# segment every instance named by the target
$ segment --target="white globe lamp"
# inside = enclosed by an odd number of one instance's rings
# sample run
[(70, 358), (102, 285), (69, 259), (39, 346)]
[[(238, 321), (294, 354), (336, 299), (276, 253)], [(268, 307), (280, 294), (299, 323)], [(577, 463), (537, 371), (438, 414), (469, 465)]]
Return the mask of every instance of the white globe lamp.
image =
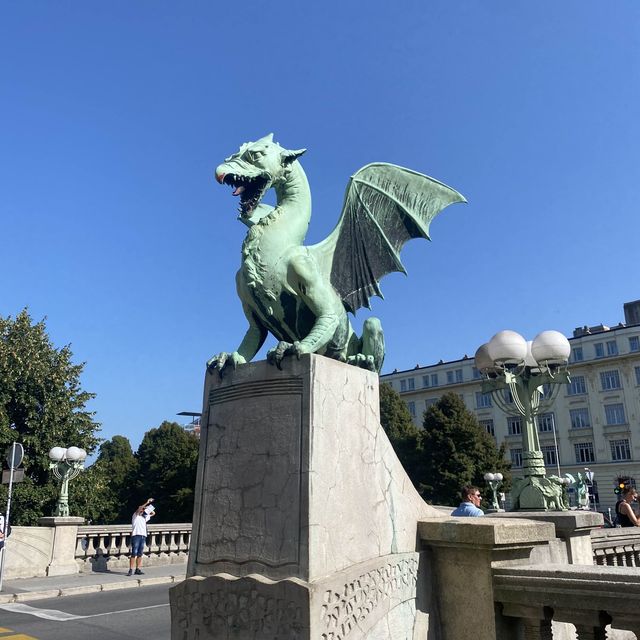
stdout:
[(510, 330), (504, 330), (495, 334), (488, 343), (488, 351), (489, 355), (494, 362), (500, 364), (521, 364), (525, 360), (527, 353), (527, 346), (526, 341), (521, 335), (514, 331)]
[(62, 447), (53, 447), (49, 452), (49, 457), (52, 461), (57, 462), (61, 461), (65, 457), (66, 449)]
[(540, 332), (534, 339), (531, 348), (531, 352), (536, 361), (541, 364), (563, 364), (567, 362), (571, 352), (571, 348), (568, 340), (562, 333), (552, 330)]
[(481, 372), (486, 372), (494, 370), (495, 366), (493, 361), (489, 354), (488, 349), (488, 343), (485, 343), (478, 348), (476, 352), (474, 357), (475, 365), (476, 369)]

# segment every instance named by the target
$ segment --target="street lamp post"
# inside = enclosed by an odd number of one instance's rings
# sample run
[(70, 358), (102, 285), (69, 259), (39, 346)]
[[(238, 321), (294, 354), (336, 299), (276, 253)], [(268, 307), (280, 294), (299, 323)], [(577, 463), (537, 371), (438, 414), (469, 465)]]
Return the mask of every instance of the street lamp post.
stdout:
[(498, 499), (498, 489), (502, 483), (503, 479), (503, 475), (500, 473), (485, 473), (484, 478), (487, 483), (492, 491), (492, 507), (487, 512), (500, 512), (505, 510), (501, 508)]
[(505, 390), (509, 391), (516, 410), (523, 418), (522, 441), (523, 478), (515, 478), (511, 492), (513, 510), (566, 510), (562, 479), (556, 476), (547, 476), (534, 418), (541, 410), (549, 407), (557, 395), (561, 384), (569, 382), (567, 364), (570, 353), (570, 346), (567, 338), (557, 331), (544, 331), (529, 343), (515, 331), (501, 331), (478, 349), (475, 355), (476, 368), (484, 375), (482, 391), (491, 394), (498, 407), (507, 414), (513, 413), (513, 408), (503, 395)]
[(60, 480), (60, 494), (57, 503), (55, 516), (60, 517), (69, 517), (69, 511), (68, 488), (69, 481), (78, 476), (83, 467), (87, 454), (85, 450), (74, 446), (68, 448), (58, 447), (52, 448), (49, 452), (49, 457), (51, 460), (49, 467), (53, 472), (54, 476)]

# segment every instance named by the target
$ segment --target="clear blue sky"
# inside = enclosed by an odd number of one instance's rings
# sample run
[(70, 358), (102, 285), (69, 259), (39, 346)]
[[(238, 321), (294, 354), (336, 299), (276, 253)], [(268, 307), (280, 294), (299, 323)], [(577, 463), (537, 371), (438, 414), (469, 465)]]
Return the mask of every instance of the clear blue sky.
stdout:
[[(86, 361), (83, 387), (98, 394), (91, 406), (103, 426), (101, 436), (128, 435), (135, 449), (145, 431), (182, 410), (200, 410), (205, 360), (218, 351), (236, 349), (246, 327), (233, 284), (244, 228), (236, 219), (236, 200), (212, 179), (215, 166), (242, 143), (272, 132), (284, 147), (309, 149), (302, 160), (312, 187), (314, 210), (308, 242), (320, 241), (337, 222), (348, 175), (370, 161), (387, 161), (422, 171), (460, 190), (470, 203), (447, 208), (431, 225), (432, 242), (412, 241), (402, 254), (410, 277), (392, 274), (381, 283), (387, 301), (375, 300), (374, 313), (382, 319), (387, 341), (386, 371), (463, 357), (502, 328), (514, 328), (530, 339), (546, 328), (570, 333), (577, 325), (621, 322), (623, 302), (640, 298), (638, 259), (640, 168), (640, 4), (635, 0), (562, 0), (359, 2), (169, 2), (160, 0), (57, 2), (3, 2), (0, 19), (0, 212), (1, 228), (0, 315), (14, 315), (27, 305), (36, 321), (45, 316), (55, 345), (71, 344), (77, 362)], [(360, 312), (354, 322), (359, 329), (366, 314)]]

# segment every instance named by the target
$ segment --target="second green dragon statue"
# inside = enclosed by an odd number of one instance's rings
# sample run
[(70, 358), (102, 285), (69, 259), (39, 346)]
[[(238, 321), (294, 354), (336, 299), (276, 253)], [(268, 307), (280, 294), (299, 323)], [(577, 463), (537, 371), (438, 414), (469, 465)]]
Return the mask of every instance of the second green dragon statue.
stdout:
[[(411, 238), (429, 238), (429, 223), (440, 211), (450, 204), (467, 201), (460, 193), (430, 177), (402, 167), (384, 163), (367, 164), (349, 179), (340, 220), (335, 229), (324, 241), (312, 246), (303, 245), (311, 214), (311, 196), (308, 181), (298, 159), (306, 150), (287, 150), (274, 141), (271, 134), (255, 142), (247, 143), (215, 169), (217, 182), (233, 187), (233, 195), (239, 197), (239, 219), (249, 227), (242, 249), (242, 262), (236, 277), (237, 290), (250, 326), (236, 351), (218, 353), (207, 362), (207, 370), (222, 373), (227, 369), (252, 360), (271, 331), (278, 341), (277, 346), (268, 351), (267, 359), (279, 367), (286, 356), (316, 353), (379, 372), (384, 358), (384, 339), (380, 321), (372, 316), (364, 322), (362, 338), (356, 335), (348, 318), (348, 312), (354, 313), (362, 306), (370, 308), (369, 299), (375, 295), (382, 297), (378, 281), (393, 270), (406, 273), (399, 256), (402, 245)], [(260, 202), (271, 187), (276, 191), (276, 207)]]

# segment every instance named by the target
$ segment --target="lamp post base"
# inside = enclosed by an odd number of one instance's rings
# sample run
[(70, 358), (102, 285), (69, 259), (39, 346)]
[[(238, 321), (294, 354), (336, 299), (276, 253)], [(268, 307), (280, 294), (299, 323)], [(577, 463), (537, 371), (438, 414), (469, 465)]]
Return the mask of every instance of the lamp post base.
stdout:
[(513, 511), (567, 511), (568, 507), (564, 494), (564, 486), (560, 478), (553, 476), (548, 477), (532, 475), (524, 478), (516, 478), (513, 483), (512, 493)]

